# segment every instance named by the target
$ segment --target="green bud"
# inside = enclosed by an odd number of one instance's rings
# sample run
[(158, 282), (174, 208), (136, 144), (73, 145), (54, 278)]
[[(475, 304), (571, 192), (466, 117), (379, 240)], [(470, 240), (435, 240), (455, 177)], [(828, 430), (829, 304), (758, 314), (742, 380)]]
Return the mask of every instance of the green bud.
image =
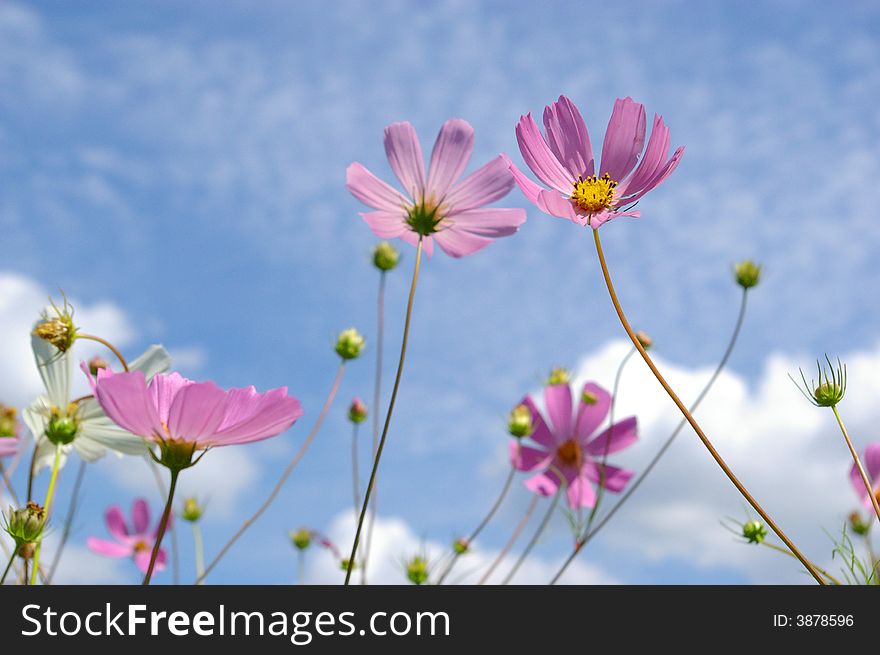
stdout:
[(748, 289), (757, 285), (760, 279), (762, 267), (751, 260), (745, 260), (734, 265), (735, 281), (744, 289)]
[(508, 427), (509, 434), (517, 438), (525, 437), (531, 434), (533, 430), (533, 421), (531, 412), (526, 405), (520, 404), (513, 408), (509, 414)]
[(368, 412), (366, 406), (360, 398), (356, 397), (351, 404), (348, 411), (348, 418), (352, 423), (357, 424), (362, 423), (367, 417)]
[(763, 524), (757, 520), (751, 520), (743, 524), (742, 531), (743, 537), (747, 539), (749, 543), (753, 543), (757, 544), (763, 542), (768, 533)]
[(651, 337), (645, 332), (641, 330), (635, 333), (636, 338), (640, 344), (646, 351), (650, 349), (653, 345), (653, 341)]
[(343, 558), (340, 562), (340, 566), (341, 570), (346, 571), (353, 570), (357, 567), (356, 563), (352, 563), (348, 558)]
[(455, 540), (453, 544), (453, 549), (454, 553), (458, 555), (462, 555), (468, 552), (470, 548), (468, 541), (464, 538), (460, 538)]
[(17, 412), (15, 408), (6, 406), (0, 403), (0, 438), (7, 437), (13, 437), (17, 436)]
[(428, 581), (428, 563), (426, 559), (420, 556), (414, 556), (406, 565), (406, 575), (409, 581), (416, 585), (421, 585)]
[(47, 518), (44, 508), (30, 501), (25, 508), (17, 510), (10, 508), (4, 518), (5, 525), (4, 529), (14, 541), (17, 549), (21, 552), (22, 547), (28, 544), (38, 543), (42, 538), (46, 524)]
[(357, 358), (361, 353), (365, 344), (365, 338), (354, 328), (349, 328), (341, 332), (338, 337), (335, 348), (335, 352), (344, 360), (349, 360)]
[(828, 366), (817, 360), (818, 380), (811, 379), (808, 383), (802, 370), (800, 371), (803, 384), (801, 390), (808, 400), (818, 407), (835, 407), (843, 398), (846, 392), (847, 378), (846, 366), (838, 359), (836, 368), (832, 363), (827, 354), (824, 359)]
[(79, 423), (77, 416), (78, 409), (76, 404), (70, 403), (64, 412), (56, 407), (52, 407), (50, 417), (45, 430), (45, 436), (52, 443), (56, 445), (66, 445), (71, 443), (76, 437), (78, 431)]
[(864, 536), (869, 533), (871, 525), (869, 522), (863, 520), (862, 516), (857, 512), (852, 512), (849, 517), (849, 523), (850, 527), (854, 533), (860, 536)]
[(170, 439), (159, 442), (159, 448), (160, 454), (157, 461), (171, 471), (179, 472), (194, 465), (199, 459), (193, 460), (196, 450), (197, 443), (179, 440)]
[(299, 550), (305, 550), (310, 546), (312, 538), (312, 532), (306, 528), (302, 528), (298, 530), (289, 532), (289, 536), (295, 548)]
[(813, 398), (819, 406), (826, 407), (833, 407), (842, 400), (844, 393), (843, 387), (835, 383), (825, 382), (816, 387), (813, 393)]
[(195, 523), (199, 521), (204, 512), (204, 507), (200, 506), (197, 499), (194, 497), (189, 497), (184, 500), (183, 507), (180, 513), (181, 518), (191, 523)]
[(109, 369), (109, 363), (105, 359), (101, 357), (96, 355), (90, 359), (88, 363), (88, 367), (90, 372), (93, 376), (97, 376), (99, 370), (105, 369)]
[(570, 375), (567, 369), (560, 367), (552, 369), (547, 381), (547, 386), (552, 386), (557, 385), (568, 384), (570, 380)]
[(399, 261), (399, 253), (388, 241), (378, 243), (373, 252), (373, 263), (375, 267), (381, 271), (386, 272), (394, 269), (397, 265)]

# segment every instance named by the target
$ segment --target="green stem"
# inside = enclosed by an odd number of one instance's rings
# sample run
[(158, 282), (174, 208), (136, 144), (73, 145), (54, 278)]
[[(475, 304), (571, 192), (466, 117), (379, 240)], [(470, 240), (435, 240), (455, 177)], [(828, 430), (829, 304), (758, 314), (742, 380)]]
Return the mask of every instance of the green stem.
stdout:
[(151, 555), (149, 566), (142, 585), (147, 586), (150, 584), (156, 561), (168, 524), (170, 518), (175, 491), (180, 470), (174, 469), (170, 469), (170, 482), (167, 501), (165, 507), (160, 523), (159, 530)]
[[(44, 509), (47, 522), (49, 516), (59, 471), (60, 463), (61, 445), (56, 445), (52, 471), (44, 505)], [(36, 545), (30, 579), (30, 585), (35, 585), (39, 569), (39, 565), (42, 542), (42, 538)]]
[(527, 524), (537, 505), (540, 496), (534, 495), (524, 515), (505, 545), (487, 570), (477, 584), (481, 585), (485, 584), (491, 575), (513, 546), (524, 528)]
[(199, 585), (203, 584), (204, 568), (204, 554), (203, 541), (200, 527), (197, 522), (192, 522), (192, 528), (195, 553), (195, 566)]
[(360, 506), (360, 491), (358, 455), (358, 424), (354, 422), (353, 427), (351, 444), (352, 474), (353, 508), (355, 519), (357, 519), (358, 513), (358, 509)]
[(525, 561), (541, 537), (554, 513), (562, 493), (563, 488), (561, 485), (532, 538), (527, 545), (514, 565), (503, 580), (501, 584), (506, 585), (511, 581), (521, 566)]
[(864, 484), (879, 522), (880, 520), (880, 502), (878, 502), (877, 493), (874, 492), (871, 482), (865, 470), (851, 439), (841, 417), (836, 405), (833, 405), (832, 410), (840, 428), (850, 452)]
[(345, 578), (344, 585), (349, 585), (366, 513), (375, 481), (379, 465), (386, 440), (401, 379), (405, 360), (410, 325), (415, 293), (418, 279), (423, 246), (423, 237), (420, 236), (417, 246), (416, 257), (408, 300), (399, 361), (385, 422), (374, 459), (371, 473), (367, 487), (356, 530)]
[(768, 525), (793, 553), (819, 584), (826, 585), (825, 580), (810, 562), (767, 513), (736, 476), (715, 448), (696, 420), (659, 371), (651, 358), (643, 347), (629, 324), (617, 297), (608, 269), (602, 248), (598, 230), (594, 229), (593, 232), (596, 249), (603, 275), (611, 300), (622, 326), (645, 362), (658, 381), (681, 412), (712, 457), (731, 482)]
[(125, 372), (129, 372), (129, 368), (125, 359), (117, 348), (108, 341), (98, 336), (87, 334), (77, 333), (76, 338), (79, 339), (84, 339), (94, 341), (103, 345), (109, 349), (116, 357), (122, 366)]
[(85, 461), (81, 461), (78, 470), (65, 522), (61, 540), (55, 553), (44, 584), (50, 584), (53, 578), (58, 565), (69, 538), (73, 522), (78, 506), (78, 501), (81, 488), (87, 465)]
[(11, 569), (16, 556), (14, 548), (12, 554), (9, 559), (8, 563), (0, 580), (0, 586), (4, 585), (8, 573)]

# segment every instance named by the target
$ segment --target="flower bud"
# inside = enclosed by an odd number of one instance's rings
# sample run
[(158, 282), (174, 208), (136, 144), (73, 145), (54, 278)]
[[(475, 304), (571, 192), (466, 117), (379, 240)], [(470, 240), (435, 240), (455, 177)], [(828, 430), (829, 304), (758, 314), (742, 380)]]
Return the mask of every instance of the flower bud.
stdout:
[(552, 369), (547, 381), (547, 386), (560, 385), (569, 383), (570, 377), (568, 370), (562, 367), (558, 367)]
[(754, 519), (743, 524), (742, 531), (743, 537), (747, 539), (749, 543), (760, 543), (764, 541), (768, 533), (762, 522)]
[(16, 510), (10, 508), (4, 517), (5, 525), (5, 530), (15, 542), (17, 549), (21, 549), (22, 545), (37, 543), (41, 540), (46, 525), (47, 517), (44, 508), (32, 502), (28, 502), (25, 508)]
[(416, 585), (421, 585), (428, 581), (428, 562), (424, 557), (418, 556), (414, 556), (406, 565), (406, 575), (409, 581)]
[(71, 443), (76, 438), (79, 427), (79, 423), (77, 415), (77, 406), (71, 402), (64, 413), (58, 407), (52, 407), (50, 416), (45, 431), (45, 436), (52, 444), (59, 445), (66, 445)]
[(289, 532), (289, 536), (294, 546), (299, 550), (305, 550), (310, 546), (312, 538), (312, 532), (306, 528), (299, 528), (301, 529)]
[(340, 561), (340, 566), (341, 570), (346, 571), (353, 570), (357, 567), (356, 563), (351, 563), (350, 558), (342, 558)]
[(735, 281), (744, 289), (748, 289), (757, 285), (760, 279), (762, 267), (751, 260), (745, 260), (734, 265)]
[(582, 403), (586, 405), (593, 405), (597, 404), (599, 399), (597, 395), (589, 391), (583, 391), (581, 398)]
[(109, 363), (105, 359), (101, 357), (96, 355), (89, 360), (88, 365), (89, 370), (92, 376), (97, 376), (99, 370), (105, 369), (109, 369)]
[(194, 497), (189, 497), (184, 500), (183, 508), (180, 513), (181, 518), (191, 523), (195, 523), (199, 521), (204, 512), (204, 507), (199, 505), (198, 500)]
[(381, 271), (386, 272), (394, 269), (397, 265), (399, 261), (399, 252), (388, 241), (378, 243), (373, 252), (373, 263), (375, 267)]
[(352, 423), (357, 424), (362, 423), (367, 417), (367, 407), (359, 397), (355, 397), (350, 406), (348, 412), (348, 418)]
[(645, 350), (649, 350), (653, 345), (653, 341), (651, 337), (645, 332), (641, 330), (635, 333), (636, 338), (640, 344)]
[(18, 425), (16, 419), (17, 413), (15, 408), (6, 406), (0, 403), (0, 438), (7, 437), (16, 437), (18, 433)]
[(524, 404), (520, 404), (513, 408), (509, 414), (508, 427), (509, 434), (516, 438), (520, 438), (528, 436), (533, 432), (533, 421), (530, 409)]
[(870, 530), (871, 524), (868, 522), (864, 521), (860, 513), (856, 512), (853, 512), (849, 515), (848, 520), (850, 527), (854, 533), (860, 536), (866, 536)]
[(823, 382), (816, 387), (813, 392), (813, 398), (817, 405), (824, 407), (832, 407), (836, 405), (842, 400), (844, 393), (844, 388), (839, 384), (832, 382)]
[(846, 392), (847, 378), (846, 366), (838, 360), (835, 368), (827, 354), (824, 359), (828, 366), (817, 360), (818, 379), (808, 382), (802, 370), (800, 371), (803, 384), (801, 391), (810, 402), (819, 407), (835, 407), (843, 398)]
[(341, 332), (338, 337), (335, 348), (335, 352), (344, 360), (349, 360), (357, 358), (361, 353), (365, 344), (365, 338), (354, 328), (349, 328)]
[(456, 555), (462, 555), (468, 552), (470, 548), (469, 541), (465, 538), (457, 538), (453, 543), (453, 550)]

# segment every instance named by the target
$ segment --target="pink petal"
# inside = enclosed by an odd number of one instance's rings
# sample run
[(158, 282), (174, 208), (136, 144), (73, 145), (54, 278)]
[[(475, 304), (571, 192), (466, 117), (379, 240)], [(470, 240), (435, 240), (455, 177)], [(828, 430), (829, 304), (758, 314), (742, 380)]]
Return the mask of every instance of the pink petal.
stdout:
[(155, 407), (160, 420), (167, 425), (169, 417), (170, 409), (176, 396), (180, 390), (194, 383), (193, 381), (185, 378), (176, 372), (166, 374), (157, 374), (150, 383), (149, 388), (152, 403)]
[(168, 422), (168, 431), (173, 438), (196, 443), (207, 441), (213, 436), (223, 419), (226, 393), (212, 382), (198, 382), (185, 387), (177, 393), (170, 408)]
[(264, 439), (280, 434), (292, 426), (295, 421), (303, 415), (302, 408), (298, 400), (288, 395), (286, 387), (271, 390), (263, 394), (258, 394), (251, 387), (246, 389), (233, 389), (229, 391), (226, 406), (226, 417), (213, 438), (217, 445), (226, 445), (234, 443), (247, 443)]
[(585, 224), (586, 219), (578, 214), (575, 210), (570, 200), (561, 196), (553, 190), (541, 190), (538, 196), (536, 204), (542, 211), (556, 217), (570, 220), (580, 224)]
[(399, 237), (402, 233), (410, 229), (406, 223), (404, 215), (399, 211), (394, 212), (390, 211), (379, 210), (377, 211), (360, 213), (360, 215), (369, 226), (375, 235), (381, 238), (387, 239)]
[(637, 423), (636, 417), (629, 417), (615, 424), (604, 431), (594, 439), (587, 444), (587, 449), (590, 454), (599, 457), (618, 452), (630, 446), (638, 440)]
[(572, 418), (572, 395), (570, 386), (566, 384), (546, 385), (544, 392), (544, 398), (547, 412), (553, 426), (553, 432), (557, 446), (574, 437)]
[(509, 443), (509, 452), (511, 463), (518, 471), (531, 471), (545, 466), (550, 455), (547, 451), (524, 446), (516, 440)]
[[(409, 122), (398, 122), (388, 126), (384, 132), (384, 144), (387, 157), (392, 168), (407, 193), (417, 202), (421, 201), (425, 187), (424, 163), (421, 148), (415, 130)], [(390, 209), (390, 207), (376, 207), (380, 209)]]
[(556, 440), (530, 395), (526, 395), (520, 403), (524, 405), (531, 411), (533, 431), (529, 438), (549, 450), (555, 450), (557, 446)]
[(127, 373), (121, 373), (106, 377), (99, 376), (95, 391), (95, 396), (105, 413), (117, 424), (136, 435), (149, 439), (154, 435), (163, 433), (162, 425), (146, 385), (144, 375), (140, 370)]
[(573, 176), (592, 176), (594, 172), (594, 164), (590, 140), (587, 128), (578, 109), (565, 95), (559, 97), (557, 102), (545, 108), (543, 116), (547, 143), (556, 157)]
[(628, 97), (624, 99), (616, 99), (606, 132), (602, 150), (599, 173), (601, 175), (607, 173), (611, 179), (618, 182), (622, 181), (635, 165), (644, 144), (646, 125), (646, 119), (644, 106)]
[(443, 203), (448, 209), (445, 216), (451, 216), (466, 210), (473, 209), (487, 205), (505, 196), (515, 184), (505, 156), (500, 155), (495, 158), (454, 186), (446, 196)]
[[(142, 573), (147, 573), (152, 554), (152, 545), (150, 549), (137, 552), (134, 556), (135, 564)], [(167, 553), (163, 547), (158, 551), (153, 573), (162, 571), (166, 568), (167, 558)]]
[(880, 482), (880, 442), (875, 442), (867, 446), (864, 454), (863, 463), (870, 480), (875, 483)]
[(625, 183), (620, 185), (615, 196), (634, 195), (642, 189), (656, 176), (664, 162), (669, 149), (670, 141), (670, 132), (659, 115), (655, 114), (651, 134), (642, 159), (630, 178), (627, 179)]
[(373, 208), (388, 211), (398, 211), (410, 203), (401, 193), (380, 179), (359, 163), (355, 162), (346, 169), (346, 187), (359, 201)]
[[(608, 413), (611, 403), (611, 396), (605, 389), (594, 383), (586, 383), (582, 390), (581, 395), (578, 399), (578, 409), (576, 421), (576, 432), (579, 439), (584, 443), (604, 421)], [(584, 402), (583, 397), (587, 392), (595, 396), (596, 402), (592, 404)]]
[[(419, 239), (419, 235), (409, 229), (400, 235), (399, 238), (412, 246), (416, 247)], [(422, 246), (425, 253), (429, 258), (433, 256), (433, 238), (430, 236), (425, 236), (423, 240)]]
[(545, 472), (528, 478), (524, 481), (524, 485), (532, 492), (543, 496), (550, 496), (556, 493), (559, 488), (560, 484), (558, 477), (549, 474)]
[(458, 258), (472, 254), (484, 248), (492, 243), (493, 239), (453, 228), (448, 228), (435, 233), (433, 236), (440, 248), (451, 257)]
[(606, 211), (599, 214), (593, 215), (590, 219), (589, 225), (594, 229), (598, 229), (603, 224), (613, 219), (620, 217), (640, 218), (640, 211), (634, 211), (621, 212), (613, 211)]
[(596, 498), (594, 490), (590, 481), (585, 476), (578, 476), (569, 483), (566, 494), (569, 507), (576, 510), (580, 507), (586, 507), (593, 508)]
[(525, 210), (518, 208), (483, 208), (458, 212), (444, 219), (444, 224), (450, 224), (454, 229), (466, 231), (477, 235), (495, 238), (512, 235), (517, 231), (519, 226), (525, 222), (526, 218)]
[(474, 131), (470, 124), (461, 119), (454, 118), (446, 121), (441, 128), (433, 148), (425, 193), (428, 198), (438, 202), (444, 198), (452, 185), (460, 176), (467, 165), (473, 149), (474, 137)]
[(125, 541), (129, 535), (124, 516), (120, 508), (116, 505), (111, 505), (105, 512), (105, 523), (111, 535), (119, 541)]
[(131, 546), (115, 542), (105, 540), (94, 537), (87, 537), (87, 547), (96, 554), (113, 558), (119, 558), (130, 557), (134, 551)]
[(547, 185), (562, 193), (569, 194), (573, 190), (575, 177), (572, 172), (566, 170), (551, 150), (541, 134), (531, 114), (521, 118), (516, 128), (516, 136), (523, 159), (536, 176)]
[(655, 188), (668, 178), (677, 167), (681, 160), (684, 150), (683, 146), (676, 150), (672, 157), (659, 171), (654, 178), (647, 182), (643, 188), (633, 195), (626, 197), (622, 204), (629, 204), (639, 199), (647, 193)]
[[(614, 492), (621, 492), (635, 473), (630, 470), (624, 469), (609, 465), (604, 465), (605, 475), (602, 486), (608, 490)], [(601, 476), (601, 465), (584, 469), (584, 474), (592, 481), (598, 483)]]
[(515, 182), (529, 201), (537, 205), (539, 195), (544, 189), (535, 183), (523, 173), (504, 155), (503, 156)]
[(134, 534), (141, 535), (148, 533), (150, 523), (150, 509), (145, 499), (138, 499), (134, 501), (132, 509), (133, 527)]

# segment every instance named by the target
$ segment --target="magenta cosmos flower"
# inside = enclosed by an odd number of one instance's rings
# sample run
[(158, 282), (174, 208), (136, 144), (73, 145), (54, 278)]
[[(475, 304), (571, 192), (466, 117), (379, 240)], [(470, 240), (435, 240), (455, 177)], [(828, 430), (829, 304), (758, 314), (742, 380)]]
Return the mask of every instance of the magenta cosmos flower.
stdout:
[(514, 466), (521, 471), (541, 471), (525, 481), (525, 486), (535, 493), (546, 496), (555, 494), (563, 482), (567, 488), (567, 500), (571, 508), (592, 507), (596, 499), (592, 484), (602, 482), (605, 489), (615, 492), (622, 491), (632, 476), (632, 471), (604, 464), (604, 477), (600, 474), (603, 456), (621, 451), (638, 440), (636, 417), (626, 418), (598, 434), (595, 433), (607, 416), (611, 402), (611, 395), (596, 384), (587, 383), (584, 387), (574, 416), (571, 386), (567, 384), (548, 385), (543, 392), (550, 423), (546, 423), (531, 397), (527, 395), (522, 402), (531, 412), (533, 430), (529, 437), (537, 447), (526, 446), (518, 442), (511, 442), (511, 459)]
[[(212, 382), (193, 382), (176, 373), (155, 375), (148, 386), (142, 372), (115, 373), (105, 369), (100, 371), (94, 387), (95, 397), (108, 416), (121, 427), (147, 440), (157, 443), (164, 457), (171, 451), (191, 456), (196, 451), (221, 446), (254, 442), (275, 436), (288, 429), (303, 413), (299, 401), (287, 395), (286, 386), (259, 394), (253, 386), (223, 390)], [(178, 467), (175, 461), (170, 468)]]
[(0, 436), (0, 458), (5, 457), (12, 456), (17, 453), (20, 441), (18, 437), (6, 437)]
[(545, 213), (595, 228), (618, 216), (639, 217), (639, 211), (632, 211), (632, 206), (645, 194), (662, 183), (678, 165), (684, 150), (681, 146), (667, 159), (670, 143), (669, 131), (660, 116), (655, 114), (650, 138), (640, 161), (646, 133), (646, 116), (644, 106), (628, 97), (616, 100), (603, 142), (600, 164), (596, 165), (587, 128), (577, 107), (564, 95), (557, 102), (545, 108), (543, 118), (546, 135), (542, 135), (530, 113), (522, 117), (516, 127), (516, 136), (524, 161), (537, 177), (551, 189), (545, 189), (534, 183), (513, 165), (509, 164), (515, 180), (527, 198)]
[[(872, 484), (872, 489), (878, 501), (880, 501), (880, 442), (868, 445), (864, 454), (863, 463), (868, 477)], [(870, 497), (856, 465), (854, 463), (849, 475), (856, 492), (859, 496), (866, 508), (873, 510), (873, 505)]]
[(505, 156), (500, 155), (462, 180), (458, 181), (469, 161), (473, 148), (474, 139), (472, 126), (464, 120), (453, 118), (444, 123), (434, 144), (429, 167), (426, 174), (421, 148), (414, 127), (408, 122), (394, 123), (386, 128), (384, 134), (385, 151), (392, 169), (405, 190), (404, 194), (381, 180), (358, 162), (352, 163), (346, 171), (347, 188), (359, 200), (376, 210), (360, 214), (379, 238), (400, 238), (415, 246), (421, 236), (426, 254), (432, 255), (434, 240), (451, 257), (460, 257), (471, 254), (485, 247), (495, 239), (513, 234), (526, 219), (525, 210), (518, 208), (488, 208), (484, 206), (504, 197), (514, 185)]
[(0, 402), (0, 458), (15, 455), (18, 451), (20, 445), (19, 432), (19, 424), (17, 420), (17, 413), (15, 409), (4, 405)]
[[(110, 506), (105, 513), (105, 522), (113, 541), (92, 537), (88, 537), (87, 544), (90, 550), (99, 555), (114, 558), (132, 558), (139, 569), (146, 574), (157, 536), (158, 526), (150, 530), (150, 511), (148, 503), (143, 499), (137, 499), (132, 505), (132, 520), (131, 527), (128, 526), (122, 511), (117, 505)], [(156, 561), (155, 570), (159, 571), (165, 568), (167, 557), (166, 549), (160, 548)]]

